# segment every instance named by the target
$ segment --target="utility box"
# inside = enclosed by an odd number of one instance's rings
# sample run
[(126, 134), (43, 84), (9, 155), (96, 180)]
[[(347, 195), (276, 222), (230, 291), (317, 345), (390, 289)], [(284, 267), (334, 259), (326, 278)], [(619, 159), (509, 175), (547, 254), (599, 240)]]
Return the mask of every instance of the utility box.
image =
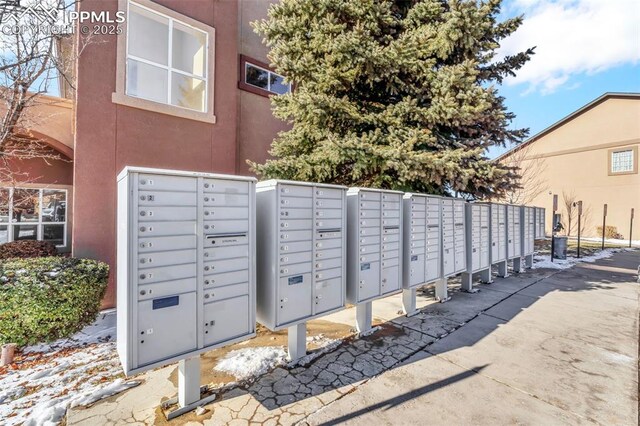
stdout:
[(125, 372), (129, 375), (191, 357), (214, 348), (246, 339), (255, 335), (255, 178), (154, 169), (126, 167), (118, 176), (117, 285), (117, 350)]
[(448, 198), (442, 198), (442, 266), (443, 278), (451, 277), (466, 271), (466, 222), (465, 201), (460, 199)]
[[(402, 252), (402, 192), (396, 191), (362, 188), (349, 188), (347, 193), (348, 245), (347, 300), (353, 304), (359, 304), (402, 291), (401, 281), (402, 273), (400, 261)], [(425, 226), (416, 228), (421, 228), (424, 232)]]
[(522, 256), (525, 260), (525, 264), (527, 267), (531, 267), (533, 263), (534, 246), (536, 222), (535, 221), (535, 214), (536, 208), (528, 206), (521, 206), (520, 209), (521, 233), (521, 240)]
[(534, 207), (535, 213), (535, 239), (539, 240), (541, 239), (545, 239), (545, 209), (540, 207)]
[(473, 274), (482, 273), (481, 281), (486, 282), (491, 282), (491, 265), (490, 254), (491, 250), (490, 229), (490, 207), (488, 204), (476, 203), (466, 203), (466, 258), (467, 268), (462, 277), (462, 289), (468, 291), (472, 291)]
[(257, 183), (258, 281), (257, 320), (272, 330), (281, 330), (343, 308), (345, 304), (346, 286), (346, 187), (334, 185), (278, 180), (270, 180)]
[(441, 211), (442, 205), (442, 197), (431, 195), (415, 193), (405, 193), (403, 197), (403, 235), (404, 245), (403, 268), (403, 288), (410, 289), (442, 278), (441, 267), (441, 253), (442, 231), (441, 227), (442, 215)]

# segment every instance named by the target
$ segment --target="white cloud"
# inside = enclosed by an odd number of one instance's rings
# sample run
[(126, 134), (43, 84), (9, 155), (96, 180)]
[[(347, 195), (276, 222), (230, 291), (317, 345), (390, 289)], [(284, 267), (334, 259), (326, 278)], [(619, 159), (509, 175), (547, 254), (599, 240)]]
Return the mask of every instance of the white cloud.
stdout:
[(509, 12), (525, 15), (523, 25), (511, 36), (503, 41), (498, 57), (523, 51), (530, 47), (536, 46), (536, 53), (528, 63), (518, 71), (517, 76), (506, 80), (508, 85), (528, 84), (527, 93), (538, 91), (544, 94), (553, 92), (570, 81), (571, 77), (580, 74), (594, 74), (622, 64), (635, 64), (640, 62), (640, 2), (636, 0), (516, 0), (508, 6)]

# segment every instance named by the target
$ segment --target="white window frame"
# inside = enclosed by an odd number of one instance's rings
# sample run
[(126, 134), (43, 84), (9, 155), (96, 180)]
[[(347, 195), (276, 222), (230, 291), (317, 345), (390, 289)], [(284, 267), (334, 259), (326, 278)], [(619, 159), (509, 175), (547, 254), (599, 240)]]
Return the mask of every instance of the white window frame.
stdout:
[[(283, 95), (280, 93), (271, 91), (271, 75), (277, 76), (285, 80), (285, 77), (279, 74), (269, 70), (256, 64), (246, 60), (244, 64), (245, 65), (244, 76), (244, 83), (252, 87), (254, 87), (260, 90), (264, 90), (275, 95)], [(260, 87), (248, 82), (247, 79), (247, 67), (249, 66), (257, 68), (266, 72), (268, 76), (267, 83), (267, 88)], [(291, 93), (292, 89), (292, 85), (289, 81), (288, 86), (288, 91), (285, 93)]]
[[(43, 234), (44, 226), (48, 225), (61, 226), (63, 229), (63, 244), (56, 245), (57, 248), (63, 248), (68, 246), (67, 235), (69, 215), (69, 191), (63, 188), (21, 187), (0, 187), (0, 191), (9, 191), (8, 200), (9, 200), (8, 209), (8, 222), (0, 222), (0, 226), (7, 226), (7, 242), (15, 241), (14, 236), (14, 226), (18, 225), (31, 226), (36, 226), (36, 241), (43, 241)], [(36, 190), (40, 193), (38, 203), (39, 205), (38, 220), (30, 222), (18, 222), (13, 220), (14, 198), (15, 189), (20, 190)], [(43, 202), (43, 194), (45, 190), (63, 192), (65, 193), (65, 218), (64, 222), (43, 222), (42, 218)]]
[[(632, 148), (616, 150), (611, 151), (611, 170), (610, 170), (612, 174), (631, 173), (633, 172), (635, 165), (635, 154)], [(615, 162), (616, 155), (623, 154), (629, 154), (631, 160), (629, 168), (621, 169), (616, 170), (616, 160)]]
[[(117, 38), (116, 86), (116, 90), (112, 95), (112, 102), (126, 106), (213, 124), (217, 122), (214, 112), (215, 53), (215, 28), (165, 7), (150, 0), (119, 0), (119, 10), (126, 11), (127, 21), (122, 25), (123, 31)], [(168, 55), (172, 55), (172, 34), (173, 22), (177, 22), (181, 25), (206, 33), (206, 53), (204, 77), (179, 70), (171, 67), (172, 56), (169, 57), (168, 65), (163, 65), (131, 55), (131, 59), (160, 68), (166, 69), (169, 74), (168, 86), (167, 103), (152, 100), (127, 94), (127, 79), (128, 43), (129, 38), (128, 29), (129, 5), (131, 3), (150, 12), (169, 20), (170, 29)], [(186, 107), (171, 104), (170, 92), (171, 80), (171, 72), (205, 81), (205, 99), (204, 112)]]

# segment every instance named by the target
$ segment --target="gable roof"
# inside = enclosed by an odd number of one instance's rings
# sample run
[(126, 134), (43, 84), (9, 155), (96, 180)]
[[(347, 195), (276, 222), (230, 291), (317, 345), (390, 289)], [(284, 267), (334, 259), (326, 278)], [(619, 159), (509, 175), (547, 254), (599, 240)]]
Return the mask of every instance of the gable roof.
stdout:
[(499, 161), (511, 155), (517, 151), (525, 147), (577, 117), (609, 99), (636, 99), (640, 100), (640, 93), (607, 92), (565, 117), (518, 145), (510, 149), (494, 159), (494, 161)]

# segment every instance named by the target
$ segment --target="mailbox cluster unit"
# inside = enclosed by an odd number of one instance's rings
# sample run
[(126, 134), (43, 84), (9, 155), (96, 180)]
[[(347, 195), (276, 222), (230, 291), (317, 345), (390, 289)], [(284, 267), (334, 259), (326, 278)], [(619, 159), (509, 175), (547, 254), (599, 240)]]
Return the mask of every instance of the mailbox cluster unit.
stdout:
[(535, 213), (535, 239), (545, 239), (545, 209), (540, 207), (534, 207)]
[(255, 179), (235, 176), (183, 172), (127, 167), (118, 177), (118, 235), (117, 348), (126, 374), (136, 373), (194, 355), (222, 345), (246, 339), (255, 335)]
[(258, 296), (257, 315), (259, 322), (273, 330), (280, 330), (345, 307), (346, 279), (346, 187), (331, 185), (277, 180), (269, 180), (257, 184), (257, 205), (259, 214), (257, 220), (258, 242)]
[(470, 203), (466, 205), (466, 236), (467, 240), (466, 253), (467, 270), (462, 274), (462, 289), (469, 292), (473, 291), (473, 274), (481, 273), (483, 282), (491, 282), (491, 244), (490, 221), (491, 209), (489, 204), (479, 203)]
[(520, 208), (521, 232), (521, 242), (522, 252), (521, 257), (525, 259), (525, 265), (530, 268), (533, 264), (534, 247), (535, 235), (535, 207), (521, 206)]

